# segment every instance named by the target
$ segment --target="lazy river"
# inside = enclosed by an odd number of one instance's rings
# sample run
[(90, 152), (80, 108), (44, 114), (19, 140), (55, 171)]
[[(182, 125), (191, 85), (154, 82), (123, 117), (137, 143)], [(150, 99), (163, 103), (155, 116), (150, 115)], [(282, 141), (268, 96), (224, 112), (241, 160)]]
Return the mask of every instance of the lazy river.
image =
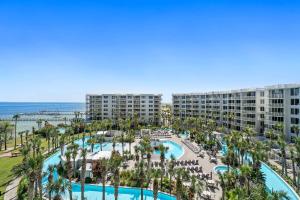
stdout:
[[(262, 162), (261, 165), (260, 171), (265, 175), (265, 183), (268, 190), (269, 191), (282, 191), (286, 192), (286, 193), (290, 199), (291, 200), (299, 200), (300, 198), (299, 196), (290, 185), (283, 180), (281, 176), (276, 173), (273, 169), (266, 164)], [(222, 144), (222, 148), (221, 152), (223, 156), (224, 155), (227, 153), (227, 145), (223, 143)], [(250, 156), (249, 155), (245, 157), (248, 161), (251, 160), (252, 160)]]

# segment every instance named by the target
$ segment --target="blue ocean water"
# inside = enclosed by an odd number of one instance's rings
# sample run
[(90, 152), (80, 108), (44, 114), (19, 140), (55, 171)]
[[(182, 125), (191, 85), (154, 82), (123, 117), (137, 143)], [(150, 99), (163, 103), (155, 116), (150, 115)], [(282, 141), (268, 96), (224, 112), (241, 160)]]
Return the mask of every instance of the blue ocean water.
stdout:
[(29, 113), (45, 111), (60, 112), (72, 112), (77, 111), (84, 112), (85, 110), (85, 104), (83, 103), (62, 103), (56, 102), (58, 103), (38, 102), (0, 102), (0, 118), (3, 118), (10, 117), (15, 114), (22, 113)]

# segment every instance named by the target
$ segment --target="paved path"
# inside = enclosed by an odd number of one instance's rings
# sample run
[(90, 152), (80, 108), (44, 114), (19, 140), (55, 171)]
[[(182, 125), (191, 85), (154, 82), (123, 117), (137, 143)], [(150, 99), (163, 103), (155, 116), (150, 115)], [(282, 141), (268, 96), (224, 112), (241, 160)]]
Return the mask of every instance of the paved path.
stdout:
[(21, 179), (21, 177), (20, 177), (18, 178), (17, 178), (11, 181), (7, 187), (6, 186), (6, 191), (4, 195), (4, 200), (17, 200), (17, 192), (19, 183)]

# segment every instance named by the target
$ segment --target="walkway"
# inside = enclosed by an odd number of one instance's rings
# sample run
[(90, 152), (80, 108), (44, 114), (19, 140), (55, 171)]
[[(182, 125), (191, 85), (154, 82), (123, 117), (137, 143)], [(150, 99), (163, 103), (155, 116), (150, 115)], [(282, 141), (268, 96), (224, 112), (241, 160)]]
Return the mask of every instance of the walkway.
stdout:
[(7, 187), (4, 195), (4, 200), (17, 200), (17, 192), (19, 183), (22, 177), (18, 177), (20, 178), (17, 178), (11, 181)]

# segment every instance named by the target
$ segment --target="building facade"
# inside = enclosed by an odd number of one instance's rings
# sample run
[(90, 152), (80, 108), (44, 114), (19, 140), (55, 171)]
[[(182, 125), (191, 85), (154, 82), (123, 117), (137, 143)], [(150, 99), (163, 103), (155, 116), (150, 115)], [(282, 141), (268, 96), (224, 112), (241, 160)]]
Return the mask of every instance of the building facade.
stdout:
[(88, 121), (108, 119), (116, 120), (121, 118), (123, 119), (128, 118), (132, 118), (136, 115), (141, 123), (149, 123), (160, 124), (161, 99), (162, 95), (160, 94), (101, 94), (97, 95), (89, 94), (86, 97), (86, 117)]
[(259, 133), (263, 133), (270, 128), (273, 128), (276, 123), (283, 123), (287, 139), (295, 135), (295, 126), (299, 127), (299, 120), (300, 116), (299, 112), (300, 106), (299, 101), (300, 97), (299, 92), (300, 84), (288, 84), (284, 85), (269, 86), (262, 88), (247, 89), (219, 92), (197, 93), (173, 94), (173, 116), (183, 119), (187, 117), (201, 117), (209, 119), (215, 119), (219, 124), (232, 129), (241, 130), (247, 127), (251, 127)]

